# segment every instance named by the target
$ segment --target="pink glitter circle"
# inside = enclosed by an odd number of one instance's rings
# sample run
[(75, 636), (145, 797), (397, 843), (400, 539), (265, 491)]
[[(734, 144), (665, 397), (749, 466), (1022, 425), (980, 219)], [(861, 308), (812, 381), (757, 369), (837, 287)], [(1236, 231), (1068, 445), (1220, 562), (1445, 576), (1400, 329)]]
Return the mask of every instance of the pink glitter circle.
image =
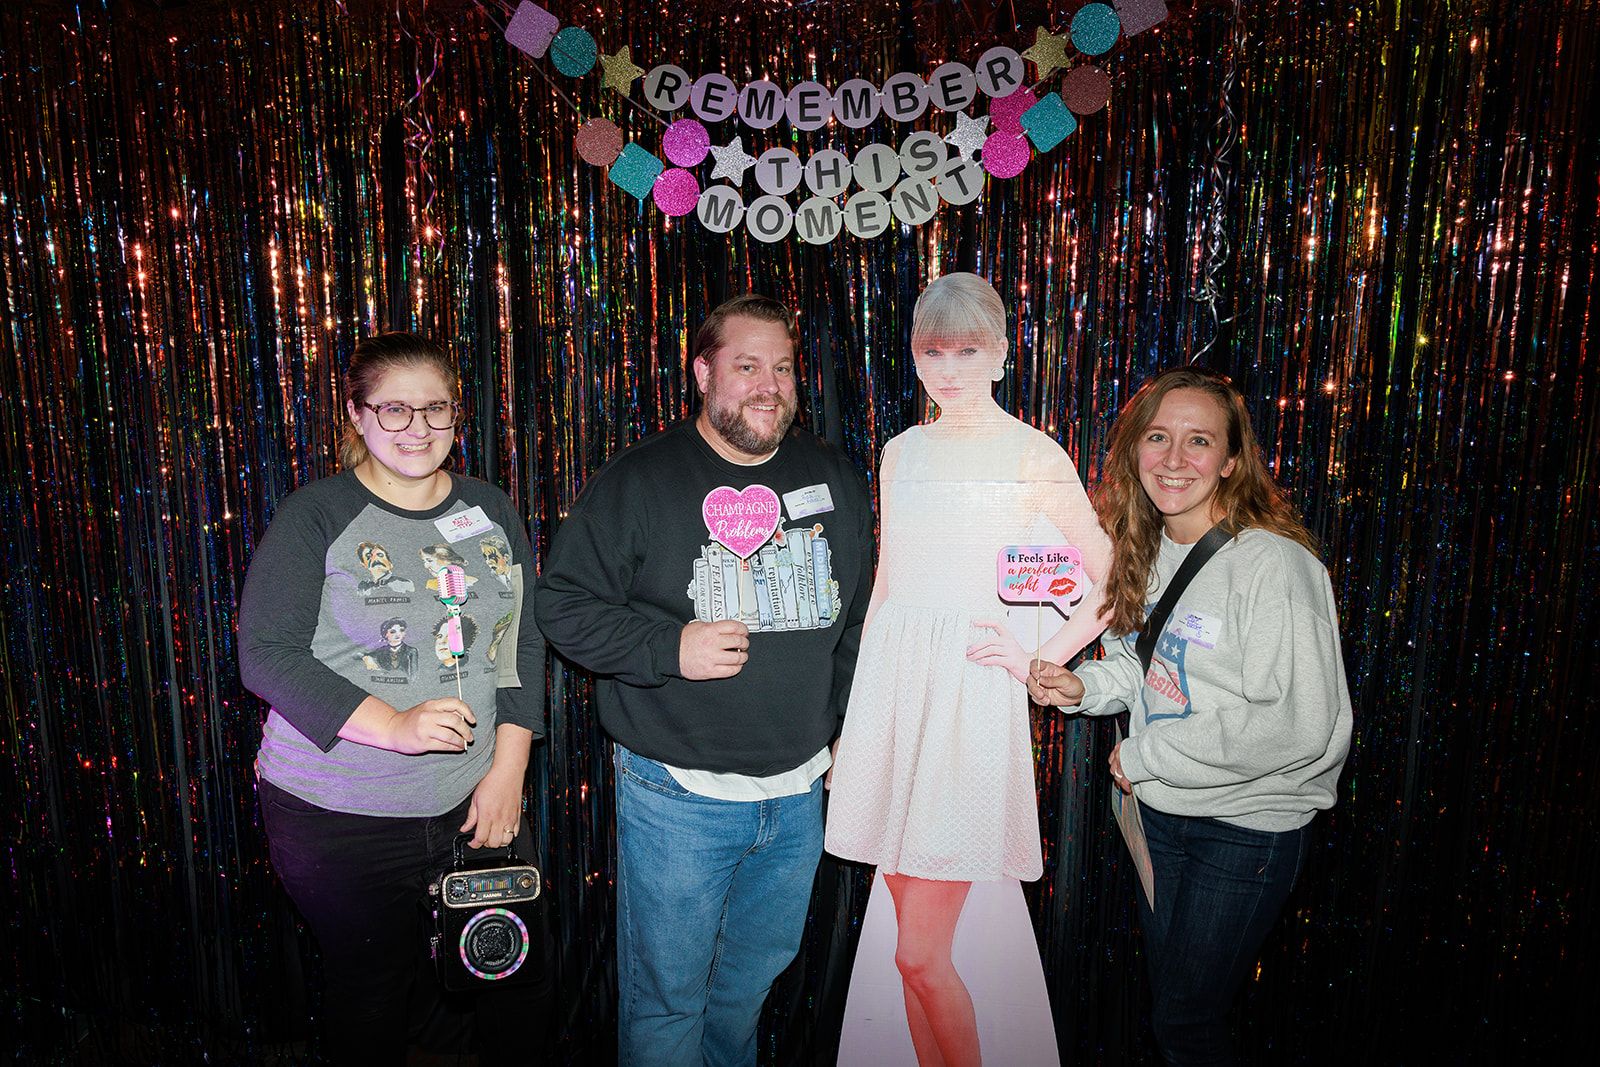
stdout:
[(708, 132), (702, 123), (694, 119), (686, 118), (673, 122), (663, 134), (661, 143), (663, 154), (675, 165), (681, 167), (694, 167), (705, 159), (709, 151), (710, 139)]
[(698, 182), (690, 171), (679, 168), (672, 168), (664, 171), (657, 178), (654, 184), (652, 195), (657, 206), (668, 216), (682, 216), (694, 211), (698, 203), (700, 191)]
[(1032, 148), (1025, 136), (1000, 130), (988, 137), (982, 149), (981, 162), (986, 171), (997, 178), (1012, 178), (1023, 171), (1031, 159)]
[(612, 121), (602, 118), (596, 118), (585, 123), (575, 135), (575, 145), (581, 157), (594, 166), (608, 166), (616, 160), (623, 148), (623, 137), (619, 128)]
[(1020, 120), (1021, 115), (1037, 103), (1037, 98), (1031, 89), (1024, 86), (1005, 97), (993, 100), (990, 106), (990, 117), (995, 129), (1006, 133), (1019, 134), (1023, 132)]

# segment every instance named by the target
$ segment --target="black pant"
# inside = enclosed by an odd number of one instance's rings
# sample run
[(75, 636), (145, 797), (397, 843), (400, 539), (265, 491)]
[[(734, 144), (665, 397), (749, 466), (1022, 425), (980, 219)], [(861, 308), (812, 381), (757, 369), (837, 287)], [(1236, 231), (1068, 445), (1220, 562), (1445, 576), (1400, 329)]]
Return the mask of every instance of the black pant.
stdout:
[[(426, 818), (378, 817), (328, 811), (261, 780), (258, 791), (273, 867), (319, 943), (327, 989), (325, 1013), (327, 1058), (339, 1064), (402, 1064), (409, 1043), (437, 1052), (467, 1051), (468, 1042), (486, 1058), (512, 1057), (518, 1063), (539, 1062), (547, 1044), (550, 995), (554, 983), (548, 929), (541, 895), (537, 930), (529, 930), (540, 958), (530, 958), (523, 966), (539, 968), (540, 980), (467, 994), (446, 994), (440, 986), (427, 947), (429, 920), (424, 904), (429, 877), (450, 866), (457, 829), (465, 819), (470, 798), (443, 815)], [(534, 856), (531, 832), (524, 820), (514, 846), (520, 857)]]

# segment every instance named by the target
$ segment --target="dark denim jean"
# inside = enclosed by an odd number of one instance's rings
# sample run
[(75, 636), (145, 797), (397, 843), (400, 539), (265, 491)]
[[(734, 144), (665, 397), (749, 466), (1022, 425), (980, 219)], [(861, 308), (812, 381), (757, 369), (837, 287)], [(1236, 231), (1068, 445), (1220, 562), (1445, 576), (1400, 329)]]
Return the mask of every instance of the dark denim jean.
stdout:
[(1237, 1062), (1229, 1016), (1239, 991), (1302, 868), (1309, 847), (1310, 827), (1279, 833), (1251, 830), (1214, 819), (1169, 815), (1144, 806), (1141, 812), (1154, 870), (1156, 904), (1154, 911), (1137, 888), (1153, 996), (1152, 1029), (1165, 1062), (1174, 1065), (1223, 1065)]
[[(427, 948), (426, 884), (432, 875), (450, 865), (457, 828), (465, 821), (468, 801), (446, 814), (429, 818), (387, 818), (328, 811), (261, 780), (258, 793), (273, 868), (318, 942), (326, 985), (325, 1056), (338, 1064), (403, 1064), (409, 1043), (438, 1052), (465, 1051), (469, 1041), (482, 1053), (514, 1056), (517, 1063), (538, 1063), (547, 1041), (547, 1019), (552, 979), (547, 928), (535, 935), (546, 954), (541, 981), (469, 994), (446, 994), (440, 986)], [(532, 835), (524, 821), (515, 844), (519, 856), (533, 856)]]

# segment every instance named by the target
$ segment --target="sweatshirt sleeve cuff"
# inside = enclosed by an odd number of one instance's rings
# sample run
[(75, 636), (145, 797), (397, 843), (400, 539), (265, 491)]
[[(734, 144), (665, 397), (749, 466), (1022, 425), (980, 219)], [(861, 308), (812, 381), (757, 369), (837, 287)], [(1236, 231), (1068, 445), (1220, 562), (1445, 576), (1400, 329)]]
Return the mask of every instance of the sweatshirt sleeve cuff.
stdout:
[(533, 689), (498, 689), (496, 696), (496, 722), (521, 727), (529, 730), (536, 739), (545, 737), (542, 700), (534, 698), (543, 696), (543, 686)]
[(1153, 780), (1154, 776), (1148, 770), (1139, 751), (1139, 747), (1135, 738), (1127, 738), (1120, 744), (1119, 757), (1123, 774), (1130, 784)]
[(650, 684), (657, 685), (665, 684), (668, 679), (674, 677), (681, 677), (680, 656), (682, 628), (672, 624), (665, 624), (651, 636), (649, 642), (651, 665), (655, 676), (650, 680)]
[(1113, 715), (1129, 710), (1128, 702), (1117, 694), (1116, 677), (1098, 661), (1081, 664), (1076, 673), (1085, 686), (1085, 694), (1077, 705), (1059, 708), (1067, 714), (1084, 714), (1094, 716)]

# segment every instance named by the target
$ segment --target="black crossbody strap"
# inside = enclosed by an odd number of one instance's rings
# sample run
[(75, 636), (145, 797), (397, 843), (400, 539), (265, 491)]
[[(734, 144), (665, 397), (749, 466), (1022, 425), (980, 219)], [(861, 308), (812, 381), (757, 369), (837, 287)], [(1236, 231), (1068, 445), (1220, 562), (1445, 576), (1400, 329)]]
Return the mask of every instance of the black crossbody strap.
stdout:
[(1156, 641), (1182, 592), (1194, 576), (1219, 548), (1234, 535), (1231, 526), (1219, 523), (1211, 528), (1195, 545), (1187, 555), (1149, 616), (1136, 643), (1136, 650), (1141, 662), (1141, 673), (1148, 672)]

